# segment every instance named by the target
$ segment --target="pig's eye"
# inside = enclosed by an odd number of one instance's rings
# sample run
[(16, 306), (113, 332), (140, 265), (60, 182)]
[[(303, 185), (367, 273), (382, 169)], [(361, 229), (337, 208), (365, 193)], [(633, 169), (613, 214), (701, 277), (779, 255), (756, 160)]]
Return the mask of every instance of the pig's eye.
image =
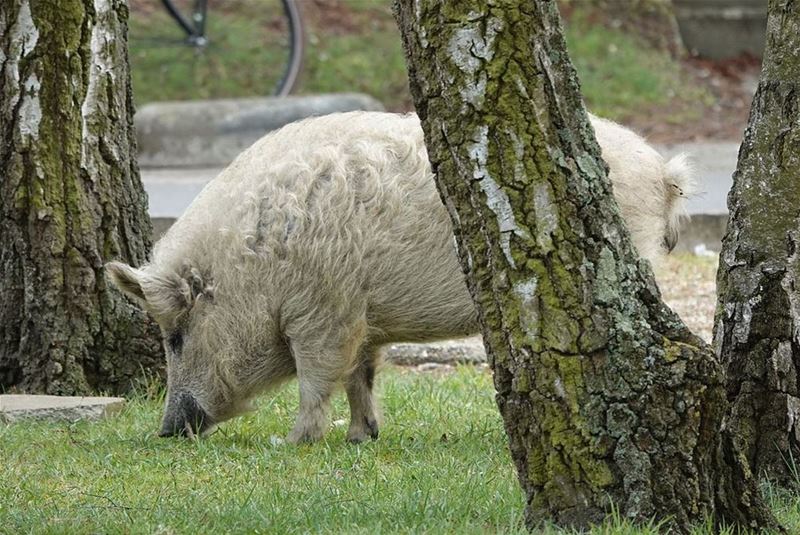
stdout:
[(179, 331), (173, 331), (169, 336), (167, 342), (169, 348), (172, 353), (177, 356), (181, 353), (183, 345), (183, 334)]

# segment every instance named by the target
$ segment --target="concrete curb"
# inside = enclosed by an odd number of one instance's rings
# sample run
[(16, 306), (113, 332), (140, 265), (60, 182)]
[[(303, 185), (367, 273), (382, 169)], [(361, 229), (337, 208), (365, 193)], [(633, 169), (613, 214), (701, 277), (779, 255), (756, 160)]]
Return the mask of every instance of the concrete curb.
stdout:
[(240, 153), (269, 131), (303, 118), (337, 112), (360, 110), (380, 111), (384, 109), (381, 103), (368, 95), (352, 93), (323, 95), (242, 99), (225, 99), (210, 101), (164, 102), (148, 104), (142, 107), (135, 116), (135, 122), (139, 152), (138, 161), (141, 167), (168, 168), (173, 167), (214, 167), (227, 165)]

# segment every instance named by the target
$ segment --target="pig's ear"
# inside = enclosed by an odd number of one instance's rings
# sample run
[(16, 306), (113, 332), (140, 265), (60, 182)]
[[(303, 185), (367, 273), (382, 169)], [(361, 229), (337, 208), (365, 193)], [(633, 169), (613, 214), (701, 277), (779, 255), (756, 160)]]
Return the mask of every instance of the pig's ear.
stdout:
[(126, 294), (139, 300), (148, 311), (154, 315), (158, 321), (166, 325), (173, 322), (191, 307), (193, 300), (191, 288), (186, 280), (173, 273), (166, 275), (132, 267), (118, 262), (106, 263), (106, 270), (114, 284)]
[(190, 310), (200, 301), (213, 302), (213, 279), (208, 275), (203, 273), (187, 261), (182, 266), (177, 273), (173, 271), (166, 272), (152, 271), (145, 271), (145, 277), (141, 281), (141, 285), (145, 298), (145, 307), (161, 322), (165, 324), (177, 321), (182, 315)]
[(173, 323), (192, 307), (193, 299), (190, 286), (187, 281), (173, 272), (166, 274), (147, 274), (142, 283), (142, 287), (145, 298), (145, 308), (154, 315), (159, 322), (165, 325)]
[(126, 264), (118, 262), (110, 262), (105, 265), (106, 271), (111, 281), (123, 292), (130, 296), (145, 302), (145, 296), (142, 287), (142, 282), (146, 276), (142, 270), (136, 269)]

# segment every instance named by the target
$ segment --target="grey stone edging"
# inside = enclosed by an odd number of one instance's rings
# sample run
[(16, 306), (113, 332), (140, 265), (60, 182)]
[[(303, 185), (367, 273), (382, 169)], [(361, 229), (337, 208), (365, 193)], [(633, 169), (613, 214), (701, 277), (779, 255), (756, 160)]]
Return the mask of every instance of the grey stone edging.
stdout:
[(139, 154), (138, 159), (140, 167), (170, 168), (175, 167), (208, 167), (225, 166), (244, 150), (266, 133), (303, 118), (339, 112), (362, 110), (384, 110), (383, 105), (371, 96), (355, 93), (238, 99), (224, 99), (205, 101), (158, 102), (145, 105), (136, 113), (135, 122)]
[(486, 362), (486, 355), (481, 336), (423, 344), (395, 344), (384, 348), (384, 358), (391, 363), (401, 365), (417, 365), (423, 363), (452, 364), (477, 364)]

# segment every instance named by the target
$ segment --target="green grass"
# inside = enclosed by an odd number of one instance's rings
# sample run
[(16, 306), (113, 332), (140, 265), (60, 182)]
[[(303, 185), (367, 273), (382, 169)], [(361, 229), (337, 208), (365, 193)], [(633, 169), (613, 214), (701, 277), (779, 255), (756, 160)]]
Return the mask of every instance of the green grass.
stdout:
[[(501, 423), (494, 405), (490, 376), (465, 369), (440, 381), (432, 376), (388, 371), (382, 380), (386, 421), (378, 441), (359, 446), (345, 444), (345, 426), (335, 427), (322, 443), (307, 446), (273, 445), (271, 437), (287, 434), (296, 411), (296, 388), (285, 388), (277, 397), (265, 397), (258, 412), (223, 425), (218, 433), (198, 442), (158, 438), (154, 435), (160, 415), (160, 402), (140, 396), (133, 399), (122, 415), (100, 423), (68, 425), (29, 424), (0, 427), (0, 532), (18, 533), (27, 532), (74, 533), (115, 532), (239, 533), (332, 532), (517, 531), (523, 502), (505, 444)], [(334, 418), (346, 418), (345, 402), (339, 395)]]
[[(216, 434), (197, 442), (155, 437), (161, 410), (159, 395), (134, 395), (124, 413), (100, 423), (56, 424), (32, 423), (0, 425), (0, 533), (520, 533), (523, 502), (494, 400), (490, 374), (466, 367), (439, 377), (389, 367), (379, 380), (386, 415), (379, 440), (356, 447), (344, 443), (345, 426), (336, 426), (321, 443), (297, 447), (273, 443), (273, 437), (287, 434), (296, 409), (296, 389), (291, 386), (272, 396), (264, 396), (259, 412), (224, 424)], [(769, 499), (792, 534), (800, 531), (800, 507), (796, 496), (766, 486)], [(656, 527), (634, 528), (614, 515), (591, 532), (597, 535), (656, 534)], [(347, 418), (343, 397), (338, 395), (334, 418)], [(550, 527), (540, 533), (564, 533)]]
[[(619, 120), (638, 114), (648, 114), (655, 107), (671, 109), (667, 119), (677, 122), (697, 117), (709, 102), (709, 93), (694, 83), (682, 70), (681, 64), (664, 51), (653, 48), (635, 36), (591, 21), (579, 4), (573, 11), (566, 28), (571, 56), (581, 79), (583, 92), (589, 107), (600, 115)], [(307, 46), (302, 77), (296, 93), (343, 92), (356, 91), (368, 93), (381, 100), (388, 109), (398, 111), (411, 109), (411, 104), (400, 38), (391, 13), (390, 2), (381, 0), (342, 0), (331, 7), (306, 9)], [(131, 19), (131, 51), (134, 94), (138, 105), (157, 100), (234, 96), (260, 96), (268, 93), (269, 79), (264, 73), (274, 72), (280, 60), (277, 49), (261, 45), (253, 24), (257, 10), (250, 16), (237, 16), (236, 12), (218, 13), (212, 4), (209, 21), (224, 19), (228, 24), (223, 33), (236, 54), (228, 60), (220, 54), (216, 62), (194, 58), (183, 49), (148, 46), (135, 38), (146, 30), (152, 34), (168, 34), (173, 28), (156, 5), (146, 10), (133, 3)], [(135, 0), (140, 4), (152, 3), (156, 0)]]
[(363, 31), (338, 35), (321, 31), (314, 35), (313, 43), (308, 48), (303, 79), (298, 92), (306, 94), (337, 92), (361, 92), (377, 97), (389, 110), (402, 111), (411, 109), (412, 105), (408, 85), (406, 66), (399, 35), (391, 18), (387, 18), (378, 12), (377, 18), (365, 23)]

